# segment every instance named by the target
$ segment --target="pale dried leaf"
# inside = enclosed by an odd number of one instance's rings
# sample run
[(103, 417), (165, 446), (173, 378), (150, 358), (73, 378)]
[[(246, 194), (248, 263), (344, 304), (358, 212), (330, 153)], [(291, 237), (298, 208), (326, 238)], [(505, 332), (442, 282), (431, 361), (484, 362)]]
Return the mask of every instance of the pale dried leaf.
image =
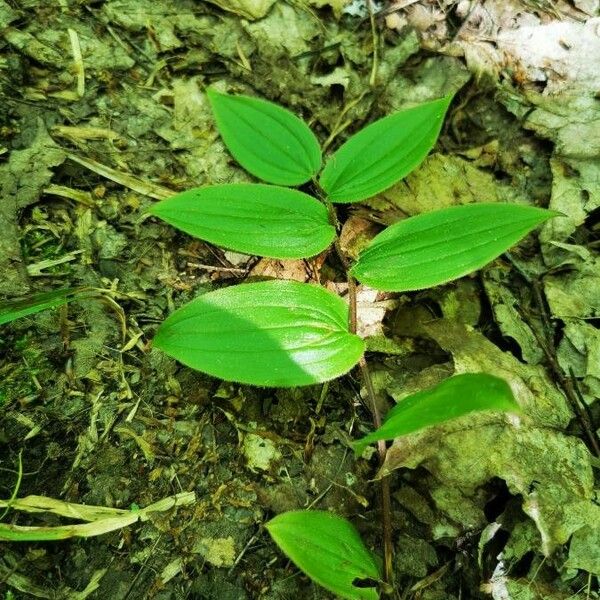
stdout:
[(469, 161), (461, 157), (433, 154), (426, 159), (419, 167), (404, 179), (365, 204), (377, 209), (379, 219), (387, 224), (391, 223), (406, 215), (410, 216), (451, 206), (480, 202), (510, 201), (515, 199), (515, 192), (510, 187), (498, 183), (492, 174), (477, 168)]
[(574, 318), (596, 318), (600, 316), (600, 258), (593, 258), (582, 264), (580, 268), (572, 269), (565, 272), (549, 275), (544, 278), (544, 289), (552, 315), (561, 319)]
[(553, 14), (544, 14), (527, 7), (517, 0), (506, 0), (502, 2), (487, 0), (476, 4), (466, 14), (466, 18), (454, 40), (446, 46), (446, 51), (455, 54), (460, 52), (464, 55), (471, 70), (476, 73), (490, 75), (495, 81), (508, 67), (520, 84), (543, 83), (546, 93), (557, 93), (565, 89), (590, 90), (597, 89), (600, 82), (600, 75), (596, 66), (600, 61), (600, 38), (597, 31), (599, 19), (590, 18), (585, 21), (580, 13), (574, 14), (567, 3), (561, 1), (555, 6)]

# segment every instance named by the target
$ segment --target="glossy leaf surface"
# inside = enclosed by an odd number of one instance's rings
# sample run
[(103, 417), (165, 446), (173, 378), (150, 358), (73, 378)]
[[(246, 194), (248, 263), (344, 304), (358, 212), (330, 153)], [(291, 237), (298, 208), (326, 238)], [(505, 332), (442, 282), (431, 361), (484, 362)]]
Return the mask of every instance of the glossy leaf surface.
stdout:
[(360, 455), (368, 445), (379, 440), (389, 440), (458, 418), (477, 411), (498, 411), (521, 412), (510, 387), (503, 379), (483, 373), (473, 373), (453, 376), (434, 387), (408, 396), (391, 409), (381, 427), (353, 444), (355, 452)]
[(392, 114), (374, 122), (357, 133), (341, 146), (328, 160), (320, 178), (320, 184), (331, 202), (336, 203), (356, 202), (370, 197), (386, 189), (406, 176), (422, 162), (434, 145), (440, 132), (444, 117), (452, 97), (448, 96)]
[(289, 387), (313, 384), (333, 379), (349, 371), (358, 361), (364, 350), (364, 340), (348, 332), (348, 307), (342, 299), (319, 286), (290, 281), (268, 281), (229, 287), (205, 294), (174, 312), (159, 328), (153, 344), (185, 365), (222, 379), (260, 386)]
[(293, 186), (302, 184), (310, 180), (318, 171), (321, 165), (321, 150), (316, 137), (305, 123), (291, 112), (273, 103), (260, 99), (242, 95), (226, 95), (209, 88), (207, 93), (222, 139), (233, 156), (248, 172), (269, 183)]
[[(350, 600), (375, 600), (379, 597), (374, 586), (381, 576), (374, 557), (364, 545), (358, 533), (352, 524), (345, 519), (325, 511), (291, 511), (280, 514), (266, 524), (267, 529), (274, 540), (285, 554), (306, 574), (317, 583), (342, 598)], [(372, 587), (359, 587), (354, 585), (355, 580), (372, 580)]]
[(314, 198), (297, 190), (264, 184), (228, 184), (191, 189), (153, 205), (150, 212), (177, 228), (205, 241), (242, 253), (277, 258), (306, 258), (316, 255), (329, 246), (335, 235), (335, 228), (329, 224), (327, 208)]
[(447, 208), (402, 220), (377, 235), (360, 255), (352, 270), (353, 275), (362, 283), (381, 291), (407, 291), (428, 288), (462, 277), (482, 267), (511, 247), (538, 225), (559, 213), (534, 207), (512, 204), (490, 203), (486, 204), (472, 204)]
[(29, 297), (17, 299), (12, 299), (0, 302), (0, 325), (7, 323), (22, 317), (40, 312), (44, 310), (61, 306), (65, 304), (84, 291), (82, 288), (71, 288), (67, 289), (61, 289), (34, 295)]

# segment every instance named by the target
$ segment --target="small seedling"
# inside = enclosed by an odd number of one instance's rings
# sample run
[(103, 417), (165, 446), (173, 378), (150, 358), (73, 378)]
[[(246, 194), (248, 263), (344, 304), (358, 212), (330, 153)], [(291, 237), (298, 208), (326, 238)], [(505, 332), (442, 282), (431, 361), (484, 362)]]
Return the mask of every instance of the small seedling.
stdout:
[[(332, 246), (336, 236), (334, 204), (360, 201), (384, 190), (416, 168), (433, 148), (452, 97), (448, 96), (390, 115), (359, 131), (328, 158), (321, 172), (322, 156), (315, 134), (297, 116), (272, 103), (245, 96), (232, 96), (209, 90), (208, 95), (224, 142), (242, 167), (269, 184), (224, 184), (191, 189), (155, 204), (149, 212), (188, 234), (230, 250), (275, 259), (310, 258)], [(339, 377), (356, 365), (364, 352), (364, 342), (351, 327), (346, 303), (323, 287), (294, 281), (276, 280), (233, 286), (204, 294), (173, 313), (159, 328), (153, 345), (186, 365), (222, 379), (260, 386), (290, 387), (320, 383)], [(555, 213), (531, 206), (498, 203), (465, 205), (435, 211), (400, 221), (375, 237), (349, 270), (348, 276), (378, 290), (399, 292), (422, 289), (448, 282), (483, 267)], [(308, 183), (315, 195), (284, 187)]]
[[(155, 204), (149, 212), (175, 227), (202, 240), (237, 252), (278, 259), (309, 258), (335, 247), (348, 276), (350, 305), (320, 285), (281, 280), (241, 284), (206, 293), (175, 311), (159, 326), (153, 345), (188, 366), (221, 379), (259, 386), (292, 387), (317, 384), (342, 376), (360, 362), (364, 372), (365, 343), (356, 333), (355, 280), (380, 291), (401, 292), (429, 288), (472, 273), (503, 253), (533, 229), (558, 213), (524, 204), (479, 203), (442, 209), (402, 220), (377, 235), (352, 264), (339, 250), (335, 204), (359, 202), (387, 189), (418, 166), (434, 146), (452, 98), (448, 96), (392, 114), (362, 129), (324, 161), (316, 136), (301, 119), (273, 103), (246, 96), (233, 96), (209, 90), (208, 95), (223, 142), (240, 165), (264, 183), (224, 184), (191, 189)], [(340, 517), (318, 511), (293, 511), (277, 516), (266, 525), (273, 538), (298, 567), (323, 586), (342, 598), (374, 600), (381, 580), (380, 567), (351, 524)], [(353, 445), (359, 455), (369, 443), (391, 439), (480, 410), (519, 411), (507, 382), (486, 374), (462, 374), (408, 397), (392, 410), (381, 427)], [(0, 323), (67, 302), (77, 291), (67, 290), (40, 297), (24, 304), (0, 307)], [(391, 562), (386, 552), (386, 572)], [(290, 188), (304, 185), (303, 191)]]
[[(352, 266), (336, 245), (337, 227), (335, 204), (361, 201), (383, 191), (418, 167), (435, 143), (452, 97), (448, 96), (384, 117), (354, 135), (323, 163), (317, 139), (305, 123), (288, 111), (269, 102), (245, 96), (233, 96), (207, 91), (221, 136), (233, 156), (246, 170), (266, 183), (217, 185), (189, 190), (153, 205), (151, 213), (187, 233), (230, 250), (277, 259), (310, 258), (334, 245), (348, 273), (350, 305), (321, 286), (281, 279), (237, 285), (206, 293), (174, 312), (158, 329), (153, 345), (188, 366), (222, 379), (260, 386), (292, 387), (320, 383), (339, 377), (364, 360), (365, 343), (356, 333), (356, 302), (354, 280), (382, 291), (400, 292), (423, 289), (448, 282), (482, 268), (555, 213), (541, 208), (511, 204), (472, 204), (443, 209), (403, 220), (374, 237)], [(350, 523), (340, 517), (318, 511), (294, 511), (278, 515), (265, 526), (285, 554), (313, 580), (344, 599), (376, 600), (378, 587), (389, 582), (390, 552), (386, 552), (386, 576), (381, 577), (379, 565)], [(392, 410), (381, 427), (353, 445), (359, 455), (369, 443), (391, 439), (480, 410), (519, 411), (507, 382), (486, 374), (463, 374), (408, 397)], [(304, 185), (313, 195), (286, 187)]]

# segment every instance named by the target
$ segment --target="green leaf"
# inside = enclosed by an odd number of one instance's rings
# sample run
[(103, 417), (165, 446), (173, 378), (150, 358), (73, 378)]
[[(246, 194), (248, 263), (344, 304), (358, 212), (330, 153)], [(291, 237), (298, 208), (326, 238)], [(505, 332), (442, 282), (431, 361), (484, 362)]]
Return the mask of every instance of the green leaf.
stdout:
[[(375, 558), (364, 545), (358, 533), (351, 523), (340, 517), (326, 511), (291, 511), (280, 514), (266, 524), (267, 529), (274, 540), (285, 554), (307, 575), (317, 583), (340, 597), (349, 600), (377, 600), (379, 596), (374, 586), (381, 578)], [(359, 587), (354, 584), (361, 580), (372, 580), (373, 586)]]
[(229, 287), (204, 294), (173, 313), (159, 328), (153, 344), (185, 365), (222, 379), (259, 386), (290, 387), (320, 383), (337, 377), (349, 371), (358, 361), (364, 350), (364, 341), (357, 336), (348, 332), (348, 307), (342, 299), (321, 287), (292, 281), (268, 281)]
[(0, 325), (7, 323), (22, 317), (40, 312), (44, 310), (61, 306), (67, 303), (85, 290), (84, 288), (68, 288), (37, 294), (29, 297), (17, 299), (13, 299), (0, 302)]
[(391, 226), (375, 237), (361, 254), (351, 273), (362, 283), (382, 291), (407, 291), (424, 289), (456, 279), (479, 269), (504, 252), (542, 222), (559, 214), (553, 211), (523, 205), (493, 203), (483, 203), (450, 207), (403, 220)]
[(281, 259), (292, 258), (306, 258), (318, 254), (330, 245), (335, 235), (335, 228), (330, 224), (326, 207), (314, 198), (297, 190), (262, 184), (230, 184), (191, 189), (153, 205), (150, 212), (168, 223), (189, 234), (206, 241), (238, 252)]
[(353, 448), (359, 456), (369, 444), (382, 440), (389, 440), (458, 418), (473, 412), (488, 410), (514, 412), (519, 413), (520, 409), (507, 382), (497, 377), (483, 373), (472, 373), (453, 376), (434, 387), (405, 397), (389, 412), (384, 423), (375, 431), (354, 443)]
[(286, 109), (267, 101), (243, 95), (229, 95), (219, 93), (210, 88), (207, 93), (222, 139), (231, 153), (241, 166), (257, 177), (269, 183), (292, 186), (303, 184), (315, 176), (321, 165), (321, 151), (316, 137), (302, 120)]
[(379, 120), (360, 131), (343, 144), (328, 160), (320, 178), (320, 185), (332, 203), (346, 203), (359, 201), (371, 197), (384, 190), (406, 176), (422, 162), (434, 145), (440, 132), (444, 117), (453, 96), (449, 96), (392, 114)]

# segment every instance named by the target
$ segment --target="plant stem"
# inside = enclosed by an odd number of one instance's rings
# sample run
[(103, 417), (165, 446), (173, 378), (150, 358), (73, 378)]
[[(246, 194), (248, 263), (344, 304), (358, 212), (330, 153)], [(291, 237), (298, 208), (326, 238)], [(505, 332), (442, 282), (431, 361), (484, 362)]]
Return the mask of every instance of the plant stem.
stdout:
[[(380, 479), (381, 497), (382, 523), (384, 547), (384, 582), (388, 584), (393, 584), (393, 553), (392, 534), (391, 511), (391, 498), (389, 482), (389, 477), (385, 475)], [(359, 365), (370, 402), (374, 426), (377, 430), (381, 425), (381, 415), (377, 405), (375, 392), (367, 362), (363, 356), (359, 361)], [(386, 456), (387, 451), (386, 442), (380, 439), (377, 444), (379, 459), (379, 467), (383, 466)]]
[[(349, 312), (349, 332), (356, 334), (358, 322), (357, 306), (356, 280), (346, 270), (348, 286)], [(365, 380), (365, 385), (373, 385), (370, 381), (370, 375), (368, 384)], [(364, 357), (360, 359), (364, 362)], [(367, 368), (366, 363), (365, 364), (365, 368)]]
[[(380, 480), (380, 499), (381, 505), (384, 558), (384, 583), (391, 586), (393, 582), (393, 553), (391, 507), (391, 498), (389, 480), (389, 476), (383, 476)], [(324, 200), (328, 209), (330, 221), (336, 228), (338, 235), (335, 239), (334, 246), (338, 257), (345, 271), (348, 285), (349, 317), (349, 331), (356, 335), (358, 322), (357, 309), (357, 290), (356, 281), (350, 273), (350, 264), (341, 247), (339, 240), (340, 224), (334, 207), (331, 202)], [(359, 365), (367, 393), (374, 426), (378, 430), (382, 421), (370, 372), (364, 355), (359, 361)], [(385, 440), (380, 440), (378, 444), (379, 468), (384, 464), (387, 449)]]

